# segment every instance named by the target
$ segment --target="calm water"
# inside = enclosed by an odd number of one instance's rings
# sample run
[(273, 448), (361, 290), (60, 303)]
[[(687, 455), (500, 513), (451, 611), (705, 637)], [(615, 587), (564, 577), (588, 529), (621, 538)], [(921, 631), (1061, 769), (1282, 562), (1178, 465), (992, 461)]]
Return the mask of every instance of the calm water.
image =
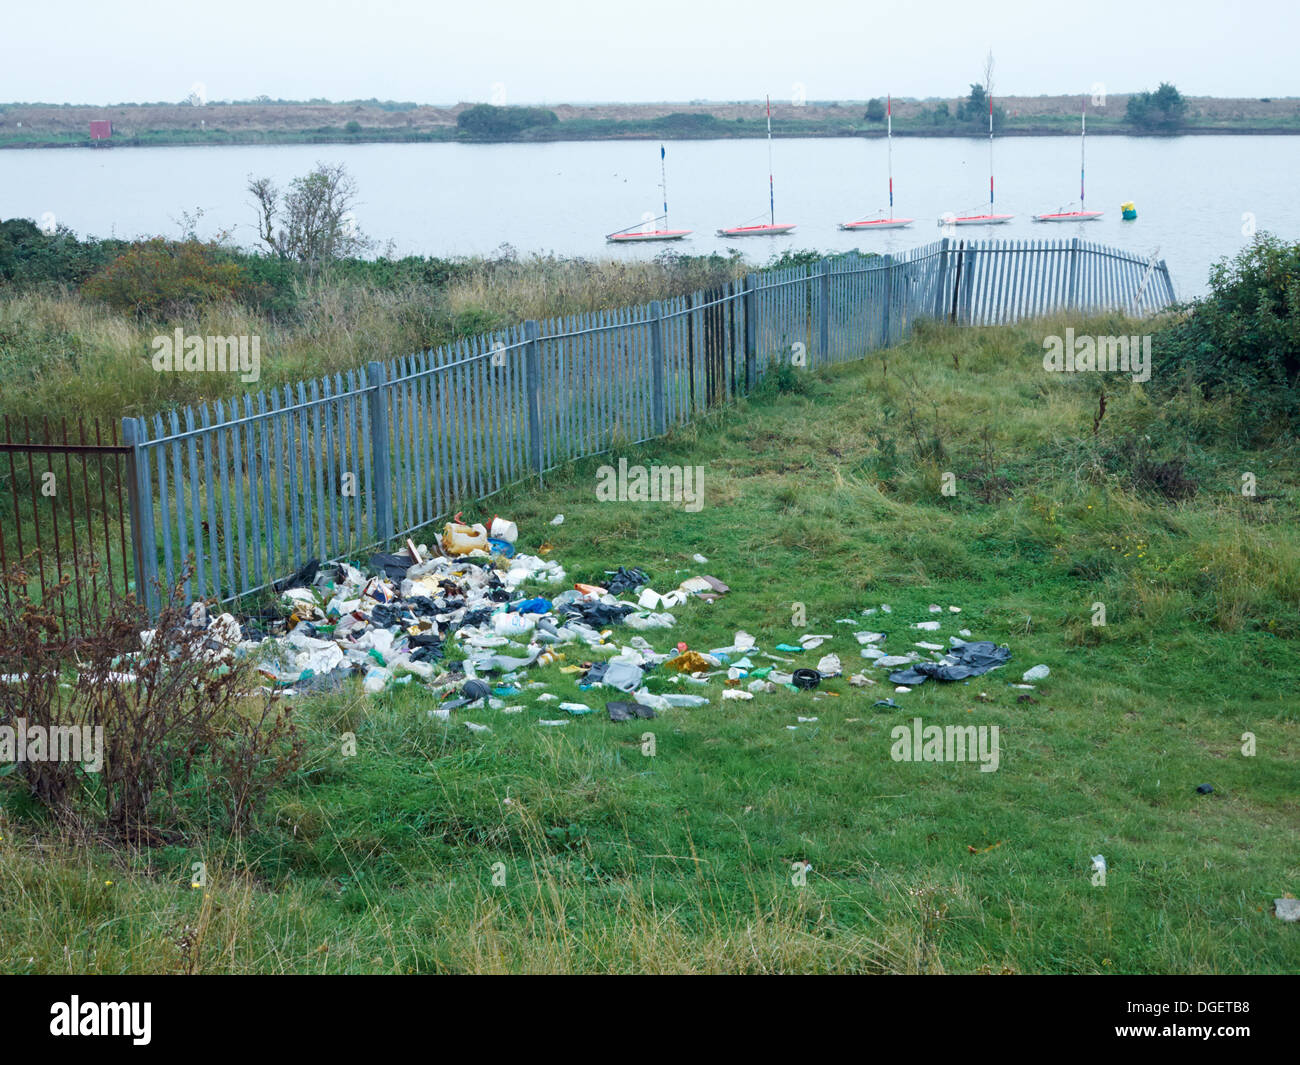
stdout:
[[(443, 144), (0, 151), (0, 217), (53, 217), (82, 235), (176, 235), (182, 212), (203, 209), (202, 234), (229, 228), (239, 243), (253, 244), (255, 215), (245, 187), (247, 174), (268, 175), (282, 185), (320, 160), (345, 163), (361, 187), (357, 221), (364, 231), (401, 254), (450, 255), (491, 252), (507, 242), (523, 253), (549, 251), (567, 255), (653, 256), (667, 247), (609, 248), (602, 234), (637, 222), (659, 206), (658, 143), (639, 141), (476, 146)], [(997, 209), (1018, 216), (1008, 226), (961, 229), (962, 237), (1030, 238), (1079, 236), (1167, 259), (1180, 296), (1203, 292), (1210, 263), (1244, 246), (1243, 214), (1253, 214), (1257, 227), (1300, 240), (1300, 205), (1292, 191), (1300, 165), (1300, 137), (1241, 136), (1158, 139), (1106, 136), (1088, 141), (1088, 207), (1107, 212), (1100, 222), (1060, 225), (1034, 224), (1030, 214), (1067, 207), (1078, 191), (1078, 138), (1012, 138), (995, 144)], [(777, 140), (775, 146), (777, 221), (799, 224), (789, 237), (728, 240), (714, 236), (715, 228), (767, 220), (767, 146), (762, 140), (668, 142), (669, 203), (673, 228), (695, 229), (693, 237), (672, 247), (699, 253), (736, 247), (757, 262), (782, 249), (897, 251), (935, 240), (942, 212), (976, 213), (987, 204), (988, 147), (980, 140), (898, 138), (894, 143), (895, 214), (917, 219), (908, 230), (861, 235), (839, 232), (836, 223), (873, 213), (887, 204), (886, 144), (849, 139)], [(1118, 205), (1131, 198), (1139, 209), (1137, 222), (1122, 222)]]

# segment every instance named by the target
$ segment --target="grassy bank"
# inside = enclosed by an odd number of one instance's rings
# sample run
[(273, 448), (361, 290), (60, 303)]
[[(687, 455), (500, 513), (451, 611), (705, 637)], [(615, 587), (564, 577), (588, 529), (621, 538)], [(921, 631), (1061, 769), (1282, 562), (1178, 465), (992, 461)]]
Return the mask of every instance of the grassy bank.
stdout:
[[(260, 336), (261, 378), (253, 388), (266, 390), (356, 368), (536, 318), (580, 313), (676, 296), (740, 277), (747, 269), (736, 256), (667, 256), (651, 261), (561, 259), (547, 256), (489, 259), (376, 261), (337, 264), (321, 277), (278, 276), (292, 266), (244, 255), (236, 259), (251, 271), (249, 291), (264, 297), (210, 302), (151, 317), (119, 313), (65, 283), (0, 286), (0, 370), (7, 383), (0, 400), (0, 413), (23, 417), (93, 415), (113, 419), (227, 397), (249, 389), (232, 373), (156, 373), (151, 363), (153, 337), (182, 329), (187, 335)], [(277, 272), (273, 290), (260, 284), (269, 270)]]
[[(1269, 913), (1272, 898), (1300, 890), (1296, 856), (1300, 573), (1300, 460), (1292, 447), (1249, 452), (1232, 445), (1233, 410), (1189, 391), (1157, 405), (1143, 388), (1115, 375), (1052, 375), (1041, 370), (1044, 334), (1143, 332), (1135, 323), (1074, 318), (979, 330), (922, 329), (910, 342), (860, 363), (812, 374), (781, 373), (763, 394), (645, 449), (618, 452), (635, 461), (703, 466), (704, 509), (594, 501), (595, 461), (491, 503), (518, 522), (525, 551), (547, 542), (575, 580), (621, 565), (645, 567), (660, 591), (699, 571), (719, 576), (733, 590), (711, 607), (696, 601), (680, 609), (675, 630), (648, 634), (656, 648), (722, 646), (744, 627), (767, 649), (798, 636), (791, 604), (806, 604), (806, 631), (835, 634), (827, 649), (857, 669), (856, 627), (887, 630), (891, 650), (965, 629), (1011, 647), (1011, 665), (979, 679), (896, 694), (886, 680), (864, 690), (831, 680), (815, 693), (760, 694), (751, 702), (723, 701), (715, 679), (709, 706), (618, 726), (599, 713), (546, 729), (555, 705), (514, 696), (520, 714), (458, 710), (447, 725), (428, 718), (431, 699), (414, 686), (370, 698), (354, 688), (300, 704), (310, 757), (247, 838), (195, 840), (134, 854), (59, 841), (14, 788), (4, 788), (0, 832), (0, 970), (8, 972), (839, 971), (896, 972), (1293, 972), (1300, 968), (1300, 936)], [(892, 761), (890, 729), (919, 715), (926, 723), (999, 726), (1001, 767)], [(601, 690), (582, 692), (554, 665), (535, 672), (555, 694), (603, 708)], [(911, 631), (931, 603), (961, 606), (936, 635)], [(1008, 685), (1037, 662), (1052, 674), (1030, 693)], [(1093, 854), (1109, 864), (1106, 886), (1091, 884)], [(1240, 495), (1242, 470), (1258, 475), (1259, 496)], [(191, 888), (193, 862), (207, 863), (208, 887)], [(356, 733), (357, 756), (341, 756), (342, 733)], [(794, 862), (812, 864), (803, 887), (792, 882)], [(1095, 602), (1106, 604), (1107, 625), (1094, 626)], [(942, 493), (943, 473), (955, 474), (956, 495)], [(1245, 732), (1256, 736), (1257, 753), (1242, 755)], [(860, 615), (887, 602), (893, 614)], [(873, 707), (891, 696), (903, 710)]]

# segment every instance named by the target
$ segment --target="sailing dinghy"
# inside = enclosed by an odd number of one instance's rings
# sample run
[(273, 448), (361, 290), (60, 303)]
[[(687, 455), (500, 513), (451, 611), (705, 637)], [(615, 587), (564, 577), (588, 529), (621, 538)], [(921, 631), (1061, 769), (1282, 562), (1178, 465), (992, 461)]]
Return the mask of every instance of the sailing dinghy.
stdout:
[(896, 229), (908, 226), (914, 219), (893, 217), (894, 202), (892, 174), (892, 96), (887, 96), (887, 125), (889, 208), (890, 216), (885, 218), (880, 211), (878, 217), (839, 224), (839, 229), (846, 231), (866, 231)]
[(1079, 211), (1058, 210), (1057, 212), (1039, 214), (1034, 216), (1036, 222), (1070, 222), (1095, 220), (1101, 218), (1104, 212), (1100, 211), (1087, 211), (1085, 201), (1086, 145), (1086, 98), (1084, 96), (1081, 109), (1081, 158)]
[(767, 99), (767, 136), (769, 153), (769, 224), (749, 224), (727, 228), (719, 228), (716, 235), (724, 237), (772, 236), (787, 234), (796, 228), (795, 224), (775, 224), (774, 201), (774, 184), (772, 160), (772, 141), (770, 99), (770, 95)]
[(666, 149), (661, 143), (661, 191), (663, 198), (663, 213), (657, 218), (651, 219), (619, 231), (606, 235), (607, 242), (614, 244), (624, 244), (659, 241), (673, 241), (682, 239), (689, 235), (693, 230), (675, 230), (668, 228), (668, 209), (666, 191)]
[(1005, 224), (1013, 219), (1015, 215), (994, 213), (994, 185), (993, 162), (994, 123), (993, 104), (990, 81), (987, 93), (989, 110), (989, 153), (990, 189), (989, 212), (981, 214), (956, 215), (951, 212), (946, 213), (937, 221), (940, 226), (954, 225), (959, 226)]

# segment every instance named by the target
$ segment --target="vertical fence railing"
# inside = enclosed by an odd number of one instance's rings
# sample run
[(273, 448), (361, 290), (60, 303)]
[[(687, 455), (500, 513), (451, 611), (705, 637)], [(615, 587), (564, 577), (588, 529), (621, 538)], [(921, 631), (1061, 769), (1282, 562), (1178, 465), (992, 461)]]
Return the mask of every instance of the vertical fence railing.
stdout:
[(647, 441), (753, 390), (780, 364), (816, 368), (855, 359), (905, 339), (920, 318), (938, 318), (969, 325), (992, 325), (1056, 311), (1118, 309), (1145, 315), (1175, 301), (1166, 264), (1076, 239), (1032, 242), (943, 240), (896, 256), (848, 256), (757, 273), (713, 289), (637, 306), (524, 324), (333, 377), (146, 419), (123, 419), (123, 437), (131, 458), (132, 529), (139, 582), (175, 581), (185, 574), (190, 595), (226, 602), (271, 588), (313, 559), (336, 560), (408, 534), (521, 480), (624, 444)]
[[(132, 548), (139, 540), (131, 522), (142, 509), (136, 494), (134, 471), (137, 456), (131, 438), (119, 439), (116, 425), (84, 420), (12, 419), (6, 416), (0, 423), (0, 576), (0, 597), (11, 609), (26, 601), (41, 603), (56, 619), (61, 635), (68, 640), (89, 633), (113, 603), (134, 592), (138, 567)], [(27, 587), (16, 584), (21, 574)]]

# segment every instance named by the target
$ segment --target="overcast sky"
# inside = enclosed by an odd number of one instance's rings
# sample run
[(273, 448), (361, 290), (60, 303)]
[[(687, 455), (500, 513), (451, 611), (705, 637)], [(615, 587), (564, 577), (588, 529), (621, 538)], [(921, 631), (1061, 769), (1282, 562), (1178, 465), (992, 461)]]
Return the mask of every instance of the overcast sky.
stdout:
[(1169, 79), (1187, 95), (1300, 96), (1300, 4), (1295, 0), (1080, 0), (1068, 4), (1026, 0), (892, 0), (887, 4), (852, 0), (663, 0), (644, 4), (583, 0), (373, 0), (365, 4), (325, 0), (210, 0), (196, 4), (172, 0), (5, 0), (0, 22), (0, 100), (104, 103), (182, 100), (199, 83), (210, 100), (255, 98), (391, 99), (446, 104), (462, 100), (525, 103), (790, 98), (801, 90), (809, 100), (898, 96), (956, 96), (978, 79), (990, 45), (996, 55), (995, 92), (1003, 95), (1090, 92), (1100, 82), (1112, 94), (1150, 87)]

